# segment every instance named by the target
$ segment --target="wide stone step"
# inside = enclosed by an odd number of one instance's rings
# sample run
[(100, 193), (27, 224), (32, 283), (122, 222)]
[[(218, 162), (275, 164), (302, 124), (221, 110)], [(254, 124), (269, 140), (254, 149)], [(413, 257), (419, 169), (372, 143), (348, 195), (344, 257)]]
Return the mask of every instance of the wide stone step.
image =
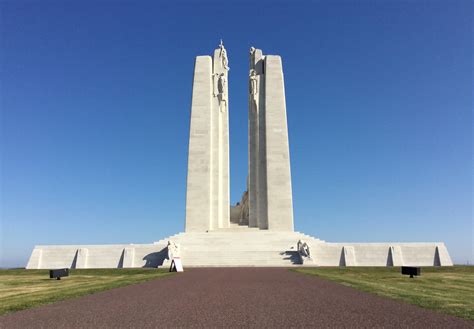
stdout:
[(274, 232), (255, 229), (251, 230), (238, 227), (233, 227), (229, 229), (224, 229), (208, 232), (180, 233), (161, 240), (157, 243), (166, 245), (170, 240), (180, 245), (181, 257), (184, 267), (223, 267), (246, 266), (250, 267), (259, 266), (275, 266), (280, 267), (295, 266), (299, 264), (300, 260), (296, 250), (297, 241), (301, 239), (306, 241), (309, 244), (319, 244), (320, 240), (299, 232)]
[(211, 241), (203, 240), (199, 241), (199, 240), (195, 241), (183, 240), (173, 240), (173, 242), (183, 245), (191, 246), (195, 245), (200, 246), (204, 246), (208, 247), (210, 246), (214, 246), (213, 250), (214, 249), (221, 247), (244, 246), (258, 246), (260, 245), (265, 246), (269, 246), (269, 247), (278, 245), (279, 246), (296, 246), (297, 244), (290, 241), (260, 241), (256, 242), (252, 241)]

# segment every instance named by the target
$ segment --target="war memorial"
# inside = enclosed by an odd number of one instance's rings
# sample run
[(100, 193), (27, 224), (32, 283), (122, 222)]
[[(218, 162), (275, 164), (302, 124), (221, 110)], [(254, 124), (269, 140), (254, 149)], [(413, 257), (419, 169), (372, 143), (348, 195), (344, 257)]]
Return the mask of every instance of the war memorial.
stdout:
[(194, 72), (189, 139), (185, 231), (149, 244), (91, 245), (36, 245), (27, 264), (27, 269), (78, 268), (115, 268), (168, 267), (172, 257), (179, 255), (185, 267), (245, 267), (341, 266), (452, 266), (452, 262), (444, 242), (419, 243), (339, 243), (327, 242), (294, 230), (290, 157), (282, 57), (275, 55), (264, 55), (261, 49), (250, 48), (249, 65), (248, 122), (248, 175), (247, 188), (238, 204), (231, 206), (229, 188), (229, 107), (228, 86), (229, 62), (226, 50), (222, 42), (211, 56), (196, 56)]

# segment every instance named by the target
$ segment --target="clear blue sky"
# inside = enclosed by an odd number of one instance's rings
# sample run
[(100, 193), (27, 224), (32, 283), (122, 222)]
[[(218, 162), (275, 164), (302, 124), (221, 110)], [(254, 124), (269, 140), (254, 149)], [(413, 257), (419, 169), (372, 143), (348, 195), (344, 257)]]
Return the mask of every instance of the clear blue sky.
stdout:
[(194, 56), (210, 54), (223, 37), (230, 58), (230, 92), (231, 202), (239, 200), (244, 189), (247, 172), (247, 97), (248, 47), (259, 47), (267, 54), (280, 54), (284, 62), (296, 229), (328, 241), (445, 241), (455, 262), (474, 262), (472, 209), (473, 1), (382, 1), (265, 3), (256, 1), (227, 5), (225, 0), (198, 6), (183, 2), (127, 2), (19, 1), (0, 1), (1, 121), (1, 266), (24, 266), (35, 244), (149, 243), (183, 230), (189, 120)]

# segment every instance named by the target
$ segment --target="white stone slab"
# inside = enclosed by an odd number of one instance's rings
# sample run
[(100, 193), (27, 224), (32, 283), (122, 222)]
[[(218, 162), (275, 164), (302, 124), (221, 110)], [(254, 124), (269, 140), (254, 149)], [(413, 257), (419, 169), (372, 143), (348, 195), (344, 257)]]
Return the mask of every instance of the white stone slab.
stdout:
[(452, 266), (453, 264), (448, 251), (444, 243), (440, 243), (436, 246), (437, 250), (439, 259), (439, 265), (442, 266)]
[(195, 64), (192, 100), (189, 140), (188, 161), (187, 187), (186, 192), (186, 221), (185, 228), (187, 232), (196, 231), (207, 231), (210, 227), (210, 220), (212, 216), (212, 210), (211, 161), (212, 146), (211, 141), (211, 100), (213, 88), (212, 83), (212, 60), (210, 56), (197, 56)]
[(229, 157), (229, 138), (228, 115), (229, 108), (228, 87), (228, 63), (225, 49), (222, 44), (214, 52), (213, 57), (207, 56), (198, 56), (196, 59), (193, 84), (191, 118), (189, 141), (188, 160), (187, 194), (186, 199), (186, 232), (199, 231), (203, 232), (214, 229), (229, 227), (230, 221)]
[(78, 248), (76, 252), (75, 260), (73, 263), (72, 268), (77, 268), (79, 269), (84, 268), (88, 268), (88, 249), (86, 248)]
[(281, 56), (270, 55), (265, 55), (265, 102), (266, 150), (267, 202), (268, 226), (269, 230), (293, 231), (293, 211), (289, 148), (285, 94), (283, 75)]
[(132, 268), (134, 267), (135, 257), (135, 248), (131, 247), (125, 247), (123, 251), (123, 259), (122, 268)]
[[(417, 266), (451, 266), (452, 262), (443, 243), (436, 242), (428, 243), (328, 243), (316, 238), (298, 232), (249, 229), (243, 230), (222, 230), (211, 232), (187, 232), (168, 237), (153, 244), (119, 245), (49, 246), (36, 246), (29, 261), (27, 269), (36, 268), (48, 269), (73, 267), (75, 256), (79, 249), (84, 256), (87, 249), (87, 260), (80, 268), (166, 267), (165, 261), (167, 256), (166, 242), (170, 240), (180, 245), (180, 258), (187, 267), (206, 267), (251, 266), (261, 267), (274, 266), (301, 266), (296, 246), (298, 240), (303, 240), (311, 246), (311, 259), (305, 266)], [(35, 260), (38, 256), (38, 250), (42, 250), (42, 259), (39, 265)], [(392, 263), (389, 258), (390, 250), (396, 250), (392, 254)], [(129, 261), (133, 253), (133, 264)], [(81, 262), (78, 256), (76, 266)], [(437, 256), (440, 261), (436, 263)]]

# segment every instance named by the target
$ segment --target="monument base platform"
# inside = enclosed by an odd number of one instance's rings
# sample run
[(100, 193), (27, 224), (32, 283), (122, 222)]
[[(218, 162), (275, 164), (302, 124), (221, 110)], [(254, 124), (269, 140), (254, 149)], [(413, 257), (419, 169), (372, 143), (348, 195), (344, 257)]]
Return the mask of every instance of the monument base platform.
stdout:
[[(280, 267), (303, 266), (453, 266), (452, 262), (446, 247), (443, 242), (422, 243), (330, 243), (299, 232), (278, 232), (248, 228), (235, 228), (199, 233), (180, 233), (151, 244), (86, 245), (35, 246), (26, 268), (31, 269), (78, 268), (137, 268), (148, 267), (153, 268), (170, 266), (167, 260), (167, 244), (169, 240), (179, 244), (181, 257), (184, 267)], [(303, 262), (296, 248), (297, 240), (304, 240), (310, 247), (311, 258)]]

